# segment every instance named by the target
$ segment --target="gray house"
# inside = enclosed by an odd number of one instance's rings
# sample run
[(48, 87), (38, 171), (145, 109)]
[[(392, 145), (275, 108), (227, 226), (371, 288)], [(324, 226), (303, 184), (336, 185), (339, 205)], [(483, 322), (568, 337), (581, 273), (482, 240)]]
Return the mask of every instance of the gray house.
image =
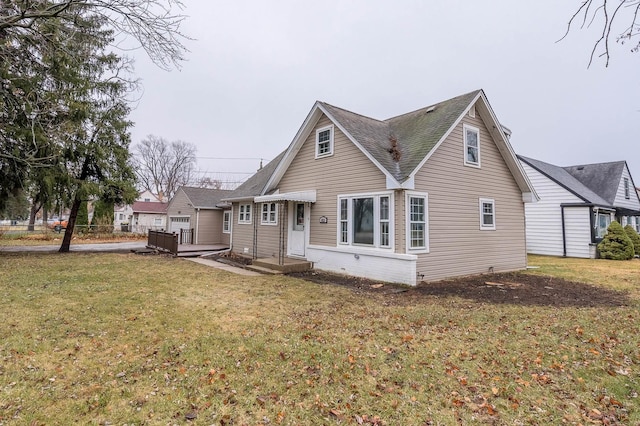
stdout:
[(534, 254), (589, 258), (597, 257), (596, 246), (603, 238), (611, 221), (616, 220), (624, 226), (629, 224), (640, 232), (640, 200), (627, 165), (624, 161), (561, 167), (530, 158), (519, 156), (521, 163), (540, 199), (537, 203), (525, 205), (526, 218), (527, 252)]

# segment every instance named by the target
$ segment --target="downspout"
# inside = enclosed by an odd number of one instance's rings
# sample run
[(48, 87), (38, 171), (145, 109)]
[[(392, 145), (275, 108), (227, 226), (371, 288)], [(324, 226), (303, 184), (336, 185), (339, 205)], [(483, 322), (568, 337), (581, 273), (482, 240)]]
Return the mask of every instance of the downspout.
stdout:
[(567, 257), (566, 239), (565, 218), (565, 206), (561, 204), (561, 215), (562, 233), (563, 253), (563, 257)]
[(198, 236), (199, 222), (199, 218), (200, 208), (196, 208), (196, 217), (195, 236), (195, 243), (197, 246), (198, 242)]
[(592, 209), (591, 208), (589, 213), (590, 219), (590, 224), (591, 244), (596, 243), (596, 234), (595, 232), (596, 224), (595, 222), (598, 211), (597, 207)]
[(229, 243), (230, 251), (233, 252), (233, 229), (234, 215), (233, 202), (231, 205), (230, 215), (229, 232), (230, 232), (229, 237)]

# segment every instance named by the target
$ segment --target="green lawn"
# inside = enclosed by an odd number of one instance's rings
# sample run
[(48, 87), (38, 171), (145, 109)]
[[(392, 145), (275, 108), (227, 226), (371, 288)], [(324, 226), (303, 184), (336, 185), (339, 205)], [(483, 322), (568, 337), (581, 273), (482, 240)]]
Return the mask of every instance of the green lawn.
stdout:
[(640, 358), (640, 261), (619, 262), (532, 257), (529, 264), (541, 267), (529, 273), (558, 275), (629, 293), (629, 306), (590, 308), (561, 308), (485, 303), (453, 297), (426, 296), (410, 303), (390, 302), (390, 296), (276, 276), (247, 277), (164, 256), (71, 253), (35, 255), (0, 255), (0, 425), (100, 424), (289, 425), (352, 424), (356, 425), (495, 424), (640, 424)]

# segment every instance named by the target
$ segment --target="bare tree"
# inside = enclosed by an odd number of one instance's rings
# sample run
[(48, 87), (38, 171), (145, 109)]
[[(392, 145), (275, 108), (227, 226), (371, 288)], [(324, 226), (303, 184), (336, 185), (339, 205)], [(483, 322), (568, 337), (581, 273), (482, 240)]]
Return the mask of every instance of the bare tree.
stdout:
[(139, 185), (157, 195), (162, 200), (171, 199), (179, 187), (190, 184), (193, 180), (195, 171), (197, 149), (195, 145), (182, 141), (169, 142), (163, 138), (150, 135), (139, 144), (135, 146), (136, 156), (135, 162)]
[[(566, 33), (560, 40), (564, 39), (570, 31), (573, 24), (579, 24), (581, 29), (595, 25), (599, 28), (599, 37), (594, 44), (590, 55), (589, 66), (591, 65), (595, 57), (605, 57), (605, 66), (608, 66), (610, 59), (610, 42), (614, 40), (621, 44), (629, 42), (635, 42), (634, 38), (640, 35), (640, 0), (618, 0), (614, 2), (606, 0), (585, 0), (569, 20)], [(631, 47), (631, 52), (638, 52), (640, 48), (640, 40)]]
[(32, 1), (2, 0), (0, 15), (0, 40), (8, 33), (32, 34), (38, 30), (37, 22), (52, 19), (75, 23), (79, 14), (87, 10), (104, 18), (115, 32), (131, 36), (135, 39), (157, 65), (164, 69), (169, 69), (172, 65), (179, 67), (188, 50), (181, 41), (189, 38), (180, 32), (180, 27), (186, 16), (174, 11), (185, 9), (182, 0), (40, 0)]

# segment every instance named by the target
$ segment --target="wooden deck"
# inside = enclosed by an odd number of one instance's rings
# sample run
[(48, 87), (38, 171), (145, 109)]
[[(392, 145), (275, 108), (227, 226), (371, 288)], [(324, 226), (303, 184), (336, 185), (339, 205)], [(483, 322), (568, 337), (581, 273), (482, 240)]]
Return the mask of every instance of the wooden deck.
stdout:
[[(227, 245), (219, 244), (212, 244), (208, 245), (204, 244), (179, 244), (177, 256), (180, 257), (197, 257), (216, 253), (222, 251), (226, 250), (229, 248)], [(163, 250), (158, 247), (153, 247), (147, 246), (147, 248), (154, 250), (159, 250), (169, 252), (168, 250)]]

